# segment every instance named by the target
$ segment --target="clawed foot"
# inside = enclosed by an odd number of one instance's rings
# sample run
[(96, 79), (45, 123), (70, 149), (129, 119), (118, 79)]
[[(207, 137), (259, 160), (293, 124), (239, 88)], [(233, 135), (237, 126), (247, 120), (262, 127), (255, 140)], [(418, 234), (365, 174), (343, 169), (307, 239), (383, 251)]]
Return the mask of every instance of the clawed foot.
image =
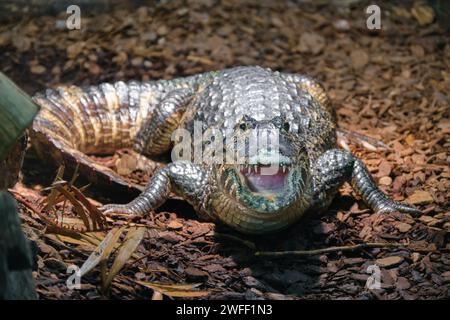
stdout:
[(376, 212), (386, 214), (397, 211), (414, 215), (420, 215), (421, 211), (415, 207), (414, 206), (405, 204), (400, 202), (394, 201), (388, 199), (388, 200), (378, 205), (376, 209)]

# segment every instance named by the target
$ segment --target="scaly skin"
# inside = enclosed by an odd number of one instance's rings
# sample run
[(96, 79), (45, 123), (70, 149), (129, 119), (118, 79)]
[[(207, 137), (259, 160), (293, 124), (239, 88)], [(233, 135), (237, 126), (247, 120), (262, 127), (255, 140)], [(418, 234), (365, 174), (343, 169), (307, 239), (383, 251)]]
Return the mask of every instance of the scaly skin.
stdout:
[[(157, 171), (143, 192), (129, 204), (103, 206), (104, 213), (146, 214), (158, 208), (173, 191), (190, 202), (202, 218), (224, 223), (235, 229), (245, 233), (259, 234), (277, 231), (291, 225), (303, 216), (306, 211), (322, 211), (326, 209), (341, 185), (348, 180), (372, 210), (386, 213), (394, 211), (419, 212), (415, 208), (390, 200), (377, 188), (364, 164), (350, 153), (336, 148), (336, 125), (334, 111), (324, 90), (317, 82), (306, 76), (276, 72), (258, 67), (240, 67), (185, 78), (139, 83), (135, 82), (108, 84), (82, 89), (73, 87), (51, 90), (34, 98), (43, 108), (33, 126), (34, 145), (42, 152), (42, 146), (50, 146), (55, 161), (71, 159), (80, 163), (82, 168), (99, 169), (84, 153), (109, 153), (120, 147), (131, 147), (149, 158), (170, 152), (173, 147), (171, 137), (176, 129), (185, 129), (191, 136), (195, 135), (195, 124), (200, 121), (203, 132), (207, 129), (222, 135), (209, 144), (203, 140), (194, 146), (205, 148), (205, 155), (219, 142), (225, 142), (220, 150), (225, 154), (234, 148), (244, 161), (238, 164), (216, 161), (199, 162), (192, 156), (187, 159), (176, 152), (172, 154), (172, 163)], [(256, 134), (260, 139), (264, 130), (276, 132), (268, 146), (254, 149), (242, 142)], [(276, 171), (269, 179), (261, 172), (268, 166), (276, 166)], [(107, 171), (106, 178), (119, 182), (121, 178)]]

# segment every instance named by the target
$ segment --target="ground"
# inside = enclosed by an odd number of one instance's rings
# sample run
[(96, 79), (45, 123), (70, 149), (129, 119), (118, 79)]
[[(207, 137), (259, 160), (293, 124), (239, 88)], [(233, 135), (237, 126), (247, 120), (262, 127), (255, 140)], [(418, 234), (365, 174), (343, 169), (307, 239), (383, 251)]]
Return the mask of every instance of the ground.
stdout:
[[(151, 217), (109, 217), (109, 225), (147, 226), (142, 242), (119, 275), (115, 276), (110, 290), (102, 294), (98, 289), (102, 282), (98, 266), (83, 279), (81, 290), (69, 290), (66, 285), (67, 265), (81, 265), (96, 246), (51, 235), (45, 220), (25, 204), (38, 205), (54, 177), (57, 169), (37, 159), (31, 150), (27, 154), (22, 179), (13, 191), (18, 200), (25, 231), (32, 239), (37, 255), (35, 276), (40, 299), (149, 299), (189, 297), (204, 299), (441, 299), (450, 297), (449, 212), (450, 56), (450, 39), (423, 4), (404, 1), (399, 5), (380, 1), (382, 30), (367, 30), (366, 1), (342, 1), (341, 5), (298, 4), (288, 1), (224, 1), (220, 7), (213, 0), (160, 2), (150, 7), (125, 7), (93, 16), (82, 11), (81, 30), (66, 30), (64, 24), (66, 15), (33, 17), (0, 26), (0, 69), (30, 94), (60, 84), (87, 84), (130, 79), (144, 80), (175, 77), (240, 65), (259, 65), (281, 71), (305, 73), (318, 78), (326, 88), (337, 111), (341, 127), (375, 137), (388, 145), (390, 149), (373, 151), (351, 144), (350, 149), (365, 162), (381, 188), (393, 198), (415, 204), (423, 211), (419, 216), (397, 213), (387, 215), (375, 214), (365, 206), (348, 185), (344, 186), (328, 211), (321, 216), (313, 215), (284, 232), (275, 235), (252, 237), (239, 234), (223, 227), (198, 221), (191, 207), (179, 200), (172, 200)], [(336, 251), (309, 256), (291, 256), (279, 258), (254, 256), (256, 251), (310, 250), (355, 244), (364, 242), (404, 243), (405, 247), (373, 248), (351, 251)], [(91, 185), (85, 193), (93, 204), (124, 201), (124, 197), (112, 196)], [(381, 289), (369, 290), (366, 284), (373, 264), (381, 268)], [(145, 172), (128, 170), (125, 164), (124, 174), (143, 185), (148, 176)], [(120, 152), (112, 157), (98, 160), (116, 169), (126, 153)], [(178, 288), (178, 284), (196, 284)]]

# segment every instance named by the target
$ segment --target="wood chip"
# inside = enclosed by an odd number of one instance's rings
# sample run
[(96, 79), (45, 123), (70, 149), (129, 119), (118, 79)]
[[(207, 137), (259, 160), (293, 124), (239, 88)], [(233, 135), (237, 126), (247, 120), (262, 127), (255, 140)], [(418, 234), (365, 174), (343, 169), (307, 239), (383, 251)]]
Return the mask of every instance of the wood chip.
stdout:
[(378, 259), (375, 262), (378, 266), (383, 267), (391, 267), (400, 264), (403, 260), (403, 258), (399, 256), (392, 256), (384, 258)]
[(167, 226), (169, 229), (175, 230), (178, 230), (183, 228), (183, 224), (182, 224), (179, 222), (175, 220), (172, 220), (172, 222), (171, 220)]
[(382, 185), (388, 186), (392, 184), (392, 178), (388, 176), (383, 176), (385, 177), (381, 177), (378, 182), (381, 186)]
[(307, 32), (306, 32), (301, 35), (297, 49), (301, 52), (308, 52), (316, 55), (320, 53), (323, 49), (325, 45), (325, 40), (322, 36), (315, 33)]
[(404, 277), (399, 277), (396, 284), (398, 289), (403, 290), (409, 289), (411, 286), (410, 282)]
[(435, 15), (434, 11), (430, 6), (424, 5), (417, 5), (419, 6), (414, 6), (411, 10), (411, 12), (415, 19), (416, 19), (420, 26), (425, 26), (430, 24), (434, 21)]
[(367, 65), (367, 64), (369, 61), (369, 55), (363, 50), (355, 50), (351, 52), (350, 57), (353, 68), (358, 69), (360, 69)]
[(403, 222), (399, 222), (395, 224), (395, 226), (400, 232), (405, 233), (409, 231), (412, 227), (410, 224), (404, 223)]
[(427, 191), (419, 190), (415, 190), (413, 194), (408, 197), (405, 201), (410, 204), (416, 205), (417, 204), (428, 204), (433, 202), (434, 200), (430, 193)]

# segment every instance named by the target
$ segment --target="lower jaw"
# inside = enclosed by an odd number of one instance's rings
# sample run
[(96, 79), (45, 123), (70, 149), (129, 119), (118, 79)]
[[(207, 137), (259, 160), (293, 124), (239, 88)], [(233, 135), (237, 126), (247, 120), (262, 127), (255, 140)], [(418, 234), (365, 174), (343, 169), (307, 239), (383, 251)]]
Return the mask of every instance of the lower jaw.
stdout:
[(242, 214), (242, 212), (236, 213), (229, 215), (224, 219), (220, 219), (222, 222), (235, 230), (247, 234), (265, 234), (274, 233), (282, 230), (288, 227), (296, 222), (300, 219), (304, 212), (297, 211), (295, 215), (291, 214), (291, 215), (286, 214), (275, 216), (270, 217), (266, 217), (258, 215), (254, 215), (246, 214), (242, 216), (237, 219), (236, 216), (238, 214)]
[(267, 234), (276, 232), (286, 228), (299, 220), (303, 215), (307, 207), (307, 201), (303, 199), (299, 199), (296, 203), (289, 207), (273, 213), (264, 213), (258, 212), (238, 203), (231, 199), (226, 195), (223, 194), (216, 199), (217, 208), (221, 208), (214, 213), (214, 214), (218, 220), (232, 228), (242, 233), (249, 234)]
[(248, 189), (253, 193), (276, 196), (278, 194), (285, 192), (285, 188), (289, 174), (289, 170), (276, 169), (276, 172), (266, 172), (265, 174), (260, 171), (258, 173), (256, 172), (240, 171), (241, 183), (245, 184)]

